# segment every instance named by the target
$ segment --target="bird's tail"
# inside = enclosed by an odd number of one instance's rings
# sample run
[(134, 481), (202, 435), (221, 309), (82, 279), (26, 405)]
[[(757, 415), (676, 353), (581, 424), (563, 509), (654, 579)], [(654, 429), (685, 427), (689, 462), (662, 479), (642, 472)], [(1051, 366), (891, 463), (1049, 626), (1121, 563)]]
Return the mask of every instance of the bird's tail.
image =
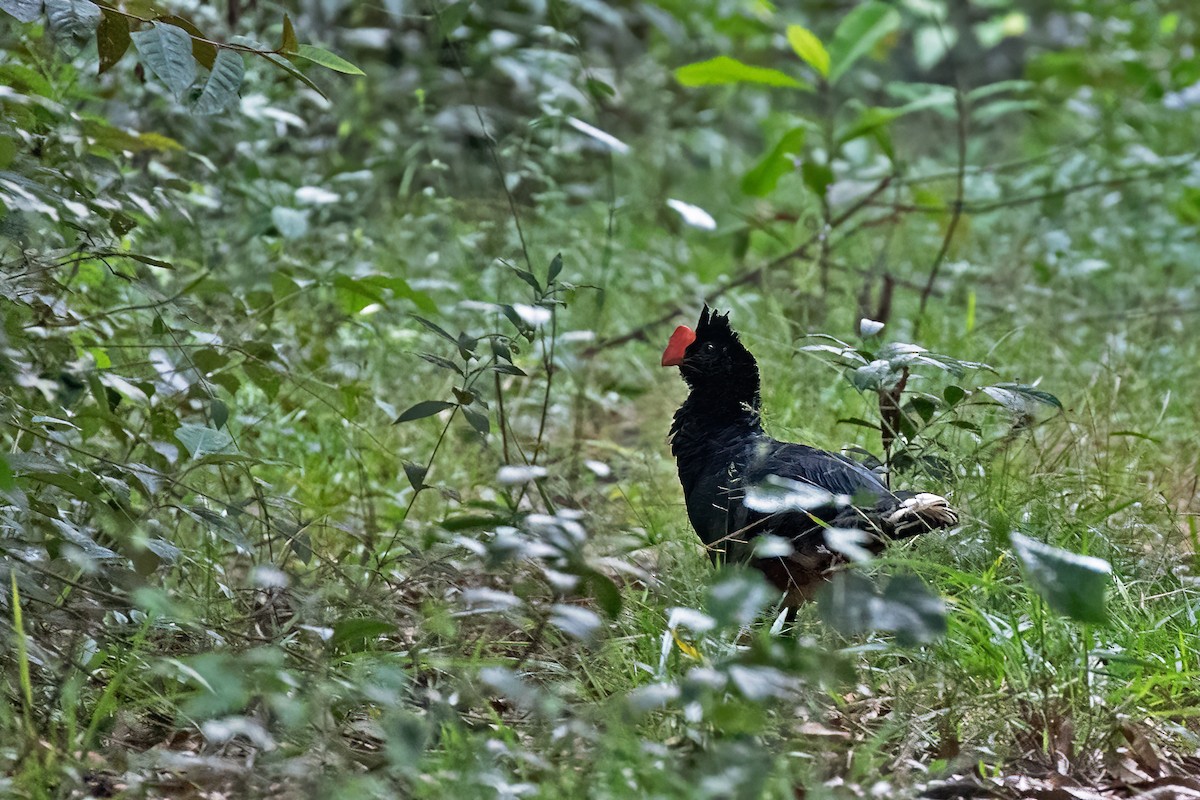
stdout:
[(958, 515), (945, 498), (931, 493), (917, 493), (903, 499), (900, 505), (883, 518), (887, 534), (893, 538), (906, 538), (935, 529), (953, 526), (958, 523)]

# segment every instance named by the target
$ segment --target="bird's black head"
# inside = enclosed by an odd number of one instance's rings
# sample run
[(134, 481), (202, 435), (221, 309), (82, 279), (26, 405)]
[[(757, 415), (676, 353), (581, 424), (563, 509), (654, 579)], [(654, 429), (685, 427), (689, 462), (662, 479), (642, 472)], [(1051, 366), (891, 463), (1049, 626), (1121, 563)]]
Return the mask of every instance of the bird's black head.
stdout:
[(691, 388), (717, 392), (740, 402), (756, 402), (759, 389), (759, 375), (754, 357), (745, 347), (730, 325), (728, 313), (720, 314), (705, 305), (695, 330), (684, 326), (678, 327), (672, 336), (662, 358), (662, 366), (679, 366), (682, 377)]

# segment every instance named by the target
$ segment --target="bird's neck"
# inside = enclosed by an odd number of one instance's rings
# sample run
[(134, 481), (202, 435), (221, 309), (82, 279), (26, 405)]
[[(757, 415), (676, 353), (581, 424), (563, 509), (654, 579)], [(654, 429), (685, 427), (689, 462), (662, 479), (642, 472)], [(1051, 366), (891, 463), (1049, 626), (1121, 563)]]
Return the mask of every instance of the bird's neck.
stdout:
[(758, 391), (745, 395), (709, 387), (698, 386), (693, 388), (686, 400), (676, 412), (671, 430), (672, 454), (680, 461), (691, 458), (702, 458), (713, 451), (728, 448), (743, 440), (745, 436), (763, 432), (760, 415), (761, 402)]

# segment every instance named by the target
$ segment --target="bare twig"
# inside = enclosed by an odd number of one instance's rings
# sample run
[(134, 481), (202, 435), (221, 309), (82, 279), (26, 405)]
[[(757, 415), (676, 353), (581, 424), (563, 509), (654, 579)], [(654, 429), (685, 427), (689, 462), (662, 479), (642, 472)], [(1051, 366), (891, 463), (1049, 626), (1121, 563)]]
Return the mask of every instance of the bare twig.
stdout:
[[(705, 301), (711, 303), (738, 287), (757, 282), (768, 272), (795, 259), (807, 257), (812, 247), (828, 232), (823, 230), (811, 236), (800, 245), (760, 266), (742, 273), (725, 285), (714, 290), (706, 296)], [(688, 306), (677, 304), (662, 315), (622, 335), (598, 343), (585, 351), (584, 356), (590, 357), (603, 350), (646, 338), (648, 332), (672, 320), (685, 311)], [(872, 203), (891, 183), (894, 176), (888, 175), (862, 197), (831, 220), (829, 226), (829, 231), (835, 230)]]
[(962, 217), (965, 185), (967, 128), (969, 110), (965, 94), (960, 85), (955, 94), (957, 117), (957, 157), (956, 194), (951, 216), (940, 248), (932, 263), (926, 283), (921, 295), (916, 319), (914, 323), (914, 333), (918, 331), (936, 280), (950, 248), (955, 232)]

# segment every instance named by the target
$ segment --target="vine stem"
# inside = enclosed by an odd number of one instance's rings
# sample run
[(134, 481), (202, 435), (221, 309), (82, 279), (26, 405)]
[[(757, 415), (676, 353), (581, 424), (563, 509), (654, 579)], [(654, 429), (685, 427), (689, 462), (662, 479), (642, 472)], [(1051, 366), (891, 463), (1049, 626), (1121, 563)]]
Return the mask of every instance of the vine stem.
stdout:
[(955, 93), (957, 116), (957, 150), (956, 195), (950, 219), (939, 250), (933, 261), (924, 287), (920, 296), (919, 306), (914, 326), (914, 335), (919, 334), (920, 328), (929, 299), (933, 292), (934, 285), (947, 255), (963, 213), (964, 204), (968, 115), (969, 110), (964, 92), (960, 86)]

